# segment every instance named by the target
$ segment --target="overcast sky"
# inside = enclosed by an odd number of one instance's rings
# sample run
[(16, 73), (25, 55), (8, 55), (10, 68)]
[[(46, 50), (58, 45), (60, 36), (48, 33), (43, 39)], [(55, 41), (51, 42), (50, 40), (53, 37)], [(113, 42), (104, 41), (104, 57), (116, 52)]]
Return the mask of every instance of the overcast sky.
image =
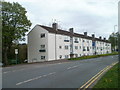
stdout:
[[(118, 1), (120, 0), (4, 0), (6, 1), (13, 2), (17, 2), (21, 4), (22, 6), (26, 8), (27, 12), (28, 19), (30, 19), (32, 23), (31, 29), (37, 24), (43, 24), (41, 25), (51, 26), (52, 23), (56, 20), (56, 21), (59, 25), (59, 29), (60, 28), (64, 30), (67, 30), (72, 27), (73, 27), (75, 32), (82, 34), (83, 34), (86, 30), (91, 37), (91, 34), (95, 33), (96, 37), (98, 37), (100, 36), (108, 38), (110, 34), (114, 31), (114, 25), (117, 25), (118, 23)], [(117, 32), (117, 27), (115, 29)]]

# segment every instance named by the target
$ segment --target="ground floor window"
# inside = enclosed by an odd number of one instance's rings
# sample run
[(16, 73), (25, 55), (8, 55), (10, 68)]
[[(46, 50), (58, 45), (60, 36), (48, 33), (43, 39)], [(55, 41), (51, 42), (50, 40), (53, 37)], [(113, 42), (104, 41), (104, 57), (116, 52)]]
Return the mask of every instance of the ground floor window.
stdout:
[(81, 58), (81, 53), (80, 56)]
[(60, 55), (59, 57), (61, 60), (62, 56), (62, 55)]
[(65, 55), (65, 58), (69, 58), (69, 55)]
[(78, 57), (78, 54), (75, 54), (75, 57)]
[(45, 59), (45, 56), (41, 56), (41, 59)]

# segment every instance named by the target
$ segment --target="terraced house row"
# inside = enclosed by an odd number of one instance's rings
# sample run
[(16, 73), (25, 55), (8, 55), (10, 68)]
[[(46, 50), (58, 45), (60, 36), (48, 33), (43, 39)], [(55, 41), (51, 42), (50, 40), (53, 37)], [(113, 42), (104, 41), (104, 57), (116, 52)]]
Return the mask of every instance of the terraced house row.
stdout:
[(100, 37), (98, 38), (97, 39), (93, 33), (92, 36), (88, 36), (86, 31), (84, 34), (79, 34), (74, 32), (73, 28), (70, 28), (69, 31), (65, 31), (65, 30), (58, 29), (58, 24), (53, 22), (52, 27), (50, 27), (41, 25), (37, 25), (29, 32), (28, 37), (28, 61), (29, 63), (34, 62), (48, 61), (53, 60), (58, 60), (67, 58), (80, 57), (86, 55), (93, 55), (102, 54), (111, 53), (111, 43), (107, 40), (105, 38), (103, 39)]

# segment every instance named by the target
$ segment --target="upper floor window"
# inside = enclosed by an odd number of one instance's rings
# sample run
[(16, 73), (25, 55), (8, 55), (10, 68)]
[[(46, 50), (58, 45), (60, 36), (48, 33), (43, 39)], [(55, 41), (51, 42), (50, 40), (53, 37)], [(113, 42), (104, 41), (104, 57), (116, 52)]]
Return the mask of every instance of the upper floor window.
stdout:
[(83, 51), (86, 51), (85, 47), (83, 45)]
[(89, 51), (89, 47), (87, 47), (87, 51)]
[(75, 46), (75, 49), (78, 49), (78, 46)]
[(59, 46), (59, 49), (63, 48), (61, 47), (63, 46)]
[(64, 42), (69, 42), (69, 39), (71, 39), (67, 36), (64, 37)]
[(76, 36), (74, 43), (79, 43), (78, 38)]
[(89, 41), (86, 42), (89, 43)]
[(80, 48), (81, 50), (81, 45)]
[(65, 45), (65, 49), (68, 49), (68, 47), (69, 46)]
[(45, 45), (41, 45), (41, 49), (45, 49)]
[(46, 52), (45, 47), (45, 45), (40, 45), (40, 49), (39, 52)]
[(79, 41), (81, 41), (81, 38), (79, 38)]
[(85, 40), (82, 41), (85, 42)]
[(45, 33), (42, 33), (41, 36), (41, 38), (44, 38), (45, 37)]

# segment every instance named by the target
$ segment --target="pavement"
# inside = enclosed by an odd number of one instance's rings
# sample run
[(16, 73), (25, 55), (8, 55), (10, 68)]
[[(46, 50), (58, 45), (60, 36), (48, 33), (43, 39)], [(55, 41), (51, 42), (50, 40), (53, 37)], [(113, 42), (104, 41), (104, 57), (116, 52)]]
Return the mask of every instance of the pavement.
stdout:
[(58, 60), (50, 62), (38, 63), (28, 64), (12, 66), (6, 67), (2, 69), (2, 80), (3, 80), (2, 84), (2, 88), (79, 88), (82, 86), (94, 76), (102, 70), (108, 66), (116, 62), (118, 62), (118, 56), (116, 55), (112, 56), (109, 56), (96, 58), (83, 60), (71, 61), (66, 60), (60, 61)]

